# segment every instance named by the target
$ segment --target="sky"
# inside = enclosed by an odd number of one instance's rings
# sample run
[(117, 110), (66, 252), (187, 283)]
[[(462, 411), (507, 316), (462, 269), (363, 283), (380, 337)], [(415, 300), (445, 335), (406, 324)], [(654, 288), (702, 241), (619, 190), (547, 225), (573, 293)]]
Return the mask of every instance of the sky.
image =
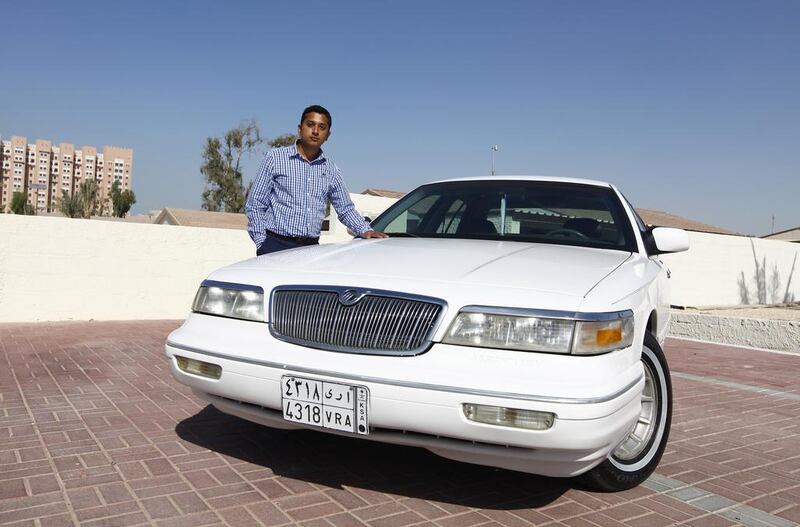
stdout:
[[(498, 145), (494, 165), (497, 175), (526, 174), (597, 179), (616, 184), (636, 207), (660, 210), (746, 234), (758, 235), (800, 226), (800, 6), (796, 0), (612, 1), (395, 1), (333, 2), (199, 1), (44, 2), (28, 0), (3, 7), (0, 32), (0, 134), (92, 146), (115, 145), (134, 149), (132, 183), (137, 199), (133, 214), (168, 207), (199, 209), (205, 182), (199, 170), (206, 137), (220, 136), (246, 119), (255, 119), (267, 138), (295, 131), (304, 106), (321, 103), (333, 113), (332, 135), (324, 149), (342, 170), (349, 190), (356, 193), (370, 187), (406, 191), (428, 181), (490, 174), (492, 164), (491, 145)], [(244, 181), (255, 178), (261, 155), (245, 159)]]

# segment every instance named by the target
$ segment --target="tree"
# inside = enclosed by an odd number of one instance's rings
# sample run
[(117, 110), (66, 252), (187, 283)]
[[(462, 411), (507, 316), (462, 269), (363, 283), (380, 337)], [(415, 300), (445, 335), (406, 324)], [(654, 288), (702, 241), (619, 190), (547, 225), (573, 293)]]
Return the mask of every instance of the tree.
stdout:
[(60, 203), (60, 210), (66, 217), (73, 218), (81, 218), (82, 216), (81, 198), (77, 193), (70, 195), (66, 190), (62, 190), (62, 197)]
[(273, 148), (288, 146), (295, 144), (298, 138), (297, 135), (293, 134), (287, 133), (268, 141), (269, 146)]
[(206, 180), (206, 187), (202, 195), (202, 208), (209, 211), (244, 212), (245, 204), (252, 182), (244, 186), (241, 169), (241, 162), (244, 155), (259, 155), (265, 143), (272, 148), (294, 144), (298, 137), (293, 134), (283, 134), (266, 142), (261, 136), (260, 129), (255, 120), (249, 120), (230, 130), (222, 138), (208, 137), (203, 152), (203, 163), (200, 170)]
[(73, 194), (69, 195), (66, 190), (62, 191), (62, 197), (60, 205), (61, 212), (66, 216), (72, 218), (89, 218), (97, 213), (98, 205), (98, 201), (99, 187), (96, 181), (92, 180), (84, 180)]
[(80, 185), (77, 193), (80, 198), (80, 202), (83, 218), (87, 218), (87, 219), (96, 214), (98, 205), (99, 186), (95, 180), (91, 179), (85, 179)]
[(28, 203), (24, 192), (14, 192), (12, 197), (11, 210), (12, 214), (23, 215), (35, 215), (36, 212), (33, 206)]
[(136, 198), (134, 193), (132, 190), (128, 189), (121, 191), (119, 181), (115, 181), (112, 186), (111, 191), (111, 198), (114, 217), (124, 218), (130, 209), (132, 205), (136, 203)]
[(243, 155), (255, 153), (264, 142), (261, 136), (259, 126), (252, 120), (244, 122), (239, 126), (228, 131), (222, 139), (211, 137), (207, 138), (206, 144), (202, 155), (204, 161), (201, 167), (201, 172), (206, 179), (206, 188), (202, 195), (203, 201), (202, 208), (209, 211), (244, 212), (246, 192), (242, 182), (241, 163)]

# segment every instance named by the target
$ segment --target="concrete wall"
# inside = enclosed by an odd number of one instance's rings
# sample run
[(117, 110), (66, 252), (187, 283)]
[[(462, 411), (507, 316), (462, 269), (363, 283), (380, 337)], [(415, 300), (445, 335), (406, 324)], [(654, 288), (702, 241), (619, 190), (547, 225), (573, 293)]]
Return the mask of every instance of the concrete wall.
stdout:
[(737, 346), (743, 346), (781, 351), (800, 354), (800, 321), (767, 319), (743, 318), (732, 316), (718, 316), (678, 311), (673, 311), (669, 331), (670, 336), (727, 344)]
[[(254, 256), (254, 246), (245, 231), (72, 219), (53, 217), (0, 214), (0, 322), (72, 320), (177, 319), (186, 316), (198, 285), (213, 269)], [(767, 302), (773, 301), (773, 291), (783, 300), (793, 259), (798, 256), (789, 291), (797, 301), (800, 297), (800, 246), (787, 242), (695, 233), (690, 233), (692, 247), (689, 252), (663, 256), (672, 273), (673, 304), (691, 306), (741, 304), (739, 280), (744, 272), (745, 284), (754, 302), (756, 291), (753, 246), (761, 266), (766, 257)], [(339, 223), (332, 233), (321, 238), (323, 243), (347, 239), (346, 230)], [(359, 208), (366, 216), (373, 211), (359, 202)]]
[[(800, 301), (800, 244), (764, 239), (690, 232), (690, 248), (688, 252), (664, 255), (663, 259), (671, 271), (672, 304), (682, 306), (732, 305), (765, 303), (769, 304), (782, 303), (787, 292), (796, 301)], [(763, 294), (759, 303), (759, 288), (756, 278), (756, 258), (758, 265)]]
[(188, 312), (198, 285), (213, 269), (254, 255), (253, 245), (245, 231), (167, 226), (48, 217), (2, 214), (0, 218), (0, 322), (75, 320), (174, 319), (183, 318)]

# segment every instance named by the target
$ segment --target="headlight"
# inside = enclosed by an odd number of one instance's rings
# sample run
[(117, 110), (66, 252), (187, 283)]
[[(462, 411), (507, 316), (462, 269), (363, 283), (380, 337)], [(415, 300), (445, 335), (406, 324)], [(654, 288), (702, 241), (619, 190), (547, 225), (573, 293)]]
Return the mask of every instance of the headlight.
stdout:
[(265, 322), (264, 309), (264, 297), (262, 287), (211, 281), (207, 280), (203, 282), (196, 295), (193, 305), (193, 311), (220, 316), (260, 322)]
[(450, 344), (528, 351), (541, 351), (559, 353), (569, 353), (575, 321), (545, 318), (474, 312), (460, 312), (451, 325), (443, 341)]
[(460, 312), (449, 328), (443, 339), (443, 343), (480, 347), (515, 350), (587, 355), (603, 353), (630, 346), (633, 340), (633, 315), (631, 311), (590, 314), (508, 309), (479, 306), (469, 306)]

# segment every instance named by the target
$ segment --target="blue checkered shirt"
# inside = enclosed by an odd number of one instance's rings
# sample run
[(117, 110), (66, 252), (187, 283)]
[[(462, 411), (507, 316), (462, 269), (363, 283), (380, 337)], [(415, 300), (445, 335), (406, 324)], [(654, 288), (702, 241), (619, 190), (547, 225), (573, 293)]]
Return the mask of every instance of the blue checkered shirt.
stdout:
[(330, 200), (341, 222), (358, 236), (372, 229), (355, 208), (343, 181), (339, 168), (321, 152), (315, 160), (308, 161), (297, 152), (295, 145), (273, 149), (266, 153), (247, 200), (248, 234), (259, 248), (266, 238), (265, 229), (283, 236), (318, 237), (325, 214), (326, 202)]

